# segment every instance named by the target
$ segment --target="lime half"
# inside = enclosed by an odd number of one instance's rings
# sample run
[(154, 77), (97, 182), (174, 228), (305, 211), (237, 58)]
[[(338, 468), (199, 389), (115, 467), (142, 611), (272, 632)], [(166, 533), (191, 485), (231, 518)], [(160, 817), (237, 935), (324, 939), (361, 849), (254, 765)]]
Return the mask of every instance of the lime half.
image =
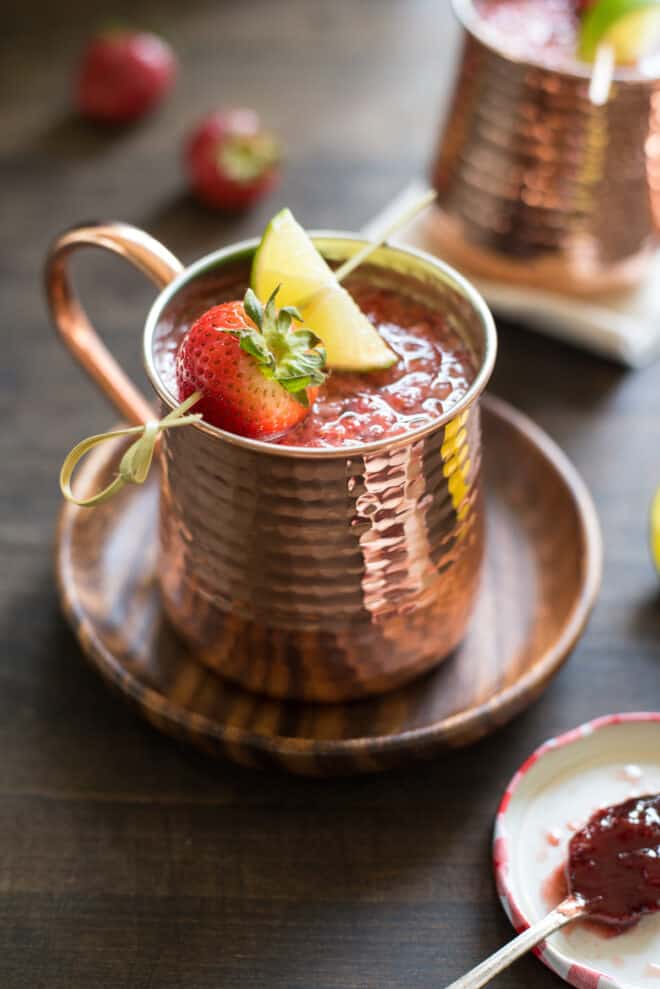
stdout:
[(614, 50), (616, 61), (623, 64), (636, 62), (655, 47), (660, 40), (660, 0), (599, 0), (583, 15), (579, 41), (579, 56), (586, 61), (594, 61), (598, 47), (602, 44), (610, 45)]
[(660, 574), (660, 487), (656, 493), (652, 505), (650, 523), (650, 536), (652, 556), (657, 570)]
[(277, 298), (278, 306), (296, 306), (300, 311), (305, 323), (322, 341), (326, 349), (328, 367), (338, 370), (364, 372), (389, 368), (398, 359), (347, 291), (341, 285), (304, 230), (298, 223), (289, 209), (284, 209), (273, 218), (267, 227), (254, 257), (251, 274), (251, 287), (260, 299), (266, 299), (279, 284), (280, 288)]

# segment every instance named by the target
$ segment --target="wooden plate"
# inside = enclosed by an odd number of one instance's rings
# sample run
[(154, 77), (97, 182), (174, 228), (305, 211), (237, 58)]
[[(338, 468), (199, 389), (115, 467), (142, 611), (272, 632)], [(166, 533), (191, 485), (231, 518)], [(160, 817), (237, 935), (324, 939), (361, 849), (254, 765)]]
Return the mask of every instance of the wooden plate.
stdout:
[[(106, 504), (90, 511), (65, 503), (60, 520), (55, 563), (63, 607), (88, 658), (108, 682), (113, 683), (156, 728), (216, 754), (253, 766), (277, 766), (302, 774), (329, 775), (382, 770), (411, 758), (428, 757), (442, 749), (471, 743), (509, 720), (537, 697), (566, 658), (583, 629), (600, 585), (601, 545), (597, 515), (583, 482), (557, 446), (531, 421), (502, 402), (488, 397), (483, 403), (484, 463), (487, 498), (487, 552), (482, 588), (466, 640), (456, 653), (436, 670), (404, 688), (378, 698), (341, 705), (318, 705), (273, 701), (236, 688), (195, 662), (168, 625), (161, 608), (156, 580), (158, 481), (155, 469), (144, 488), (131, 487)], [(105, 485), (117, 463), (117, 448), (108, 443), (89, 457), (76, 483), (82, 494)]]

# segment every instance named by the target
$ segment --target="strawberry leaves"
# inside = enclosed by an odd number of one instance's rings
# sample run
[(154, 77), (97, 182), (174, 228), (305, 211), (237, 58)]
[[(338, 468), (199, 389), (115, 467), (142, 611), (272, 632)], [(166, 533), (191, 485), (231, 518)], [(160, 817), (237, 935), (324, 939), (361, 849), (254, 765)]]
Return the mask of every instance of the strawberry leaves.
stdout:
[(264, 316), (264, 307), (252, 289), (248, 288), (244, 297), (243, 304), (245, 311), (254, 324), (260, 329), (262, 328)]
[(281, 355), (272, 374), (273, 377), (303, 405), (309, 405), (306, 389), (311, 386), (318, 386), (322, 384), (326, 376), (323, 369), (326, 361), (325, 350), (321, 347), (319, 338), (309, 330), (288, 331), (288, 336), (286, 352)]
[(251, 289), (247, 289), (243, 303), (244, 309), (256, 328), (247, 328), (239, 330), (226, 330), (238, 338), (242, 350), (254, 357), (264, 377), (278, 381), (304, 407), (309, 403), (306, 388), (320, 386), (325, 379), (326, 352), (319, 338), (309, 329), (293, 329), (293, 321), (302, 322), (302, 317), (295, 307), (284, 307), (278, 311), (275, 302), (279, 286), (273, 292), (264, 306)]

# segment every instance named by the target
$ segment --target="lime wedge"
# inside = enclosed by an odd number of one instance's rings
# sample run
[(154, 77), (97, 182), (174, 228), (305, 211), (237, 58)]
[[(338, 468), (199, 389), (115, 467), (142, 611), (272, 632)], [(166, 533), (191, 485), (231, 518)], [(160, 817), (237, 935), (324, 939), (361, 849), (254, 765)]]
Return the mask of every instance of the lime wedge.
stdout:
[(660, 487), (656, 493), (652, 505), (650, 523), (650, 535), (652, 556), (657, 570), (660, 574)]
[(635, 63), (660, 42), (660, 0), (598, 0), (583, 16), (579, 40), (579, 56), (586, 61), (593, 61), (600, 44), (609, 44), (614, 50), (617, 63)]
[(278, 306), (296, 306), (300, 311), (306, 325), (317, 334), (326, 348), (328, 367), (338, 370), (363, 372), (384, 369), (393, 365), (397, 358), (350, 295), (341, 285), (304, 230), (298, 223), (289, 209), (284, 209), (273, 218), (267, 227), (254, 257), (251, 274), (251, 287), (260, 299), (267, 299), (277, 286), (281, 286), (277, 298)]

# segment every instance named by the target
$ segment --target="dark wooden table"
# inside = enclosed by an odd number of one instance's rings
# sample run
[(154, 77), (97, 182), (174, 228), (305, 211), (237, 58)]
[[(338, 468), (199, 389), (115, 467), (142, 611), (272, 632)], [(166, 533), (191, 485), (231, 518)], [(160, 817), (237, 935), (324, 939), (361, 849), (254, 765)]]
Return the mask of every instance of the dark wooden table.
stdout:
[[(51, 547), (58, 504), (57, 469), (71, 441), (113, 421), (113, 414), (57, 344), (45, 315), (39, 273), (48, 241), (63, 227), (92, 217), (121, 218), (145, 226), (186, 261), (238, 236), (256, 233), (277, 207), (288, 203), (308, 226), (359, 227), (426, 165), (450, 77), (456, 37), (446, 0), (147, 0), (142, 3), (69, 0), (3, 8), (0, 75), (2, 172), (0, 237), (2, 274), (0, 593), (2, 599), (0, 669), (0, 980), (1, 989), (143, 989), (441, 987), (511, 935), (492, 886), (489, 851), (492, 816), (502, 788), (523, 757), (545, 737), (608, 711), (657, 707), (660, 699), (660, 601), (647, 550), (647, 510), (660, 470), (660, 366), (632, 374), (519, 328), (501, 326), (501, 352), (493, 390), (533, 415), (568, 451), (592, 488), (602, 520), (606, 549), (604, 584), (597, 611), (574, 656), (539, 703), (494, 738), (468, 750), (385, 777), (323, 782), (258, 775), (184, 751), (143, 724), (88, 669), (59, 612), (52, 576)], [(131, 131), (109, 135), (84, 125), (69, 112), (69, 76), (82, 40), (100, 21), (137, 18), (170, 36), (184, 63), (176, 94), (157, 116)], [(180, 138), (197, 115), (217, 102), (250, 103), (283, 135), (289, 154), (283, 189), (251, 215), (231, 223), (202, 211), (185, 194), (179, 171)], [(108, 256), (84, 256), (78, 266), (81, 290), (116, 352), (139, 375), (138, 337), (152, 291), (136, 274)], [(499, 978), (500, 987), (556, 986), (560, 982), (531, 958)]]

